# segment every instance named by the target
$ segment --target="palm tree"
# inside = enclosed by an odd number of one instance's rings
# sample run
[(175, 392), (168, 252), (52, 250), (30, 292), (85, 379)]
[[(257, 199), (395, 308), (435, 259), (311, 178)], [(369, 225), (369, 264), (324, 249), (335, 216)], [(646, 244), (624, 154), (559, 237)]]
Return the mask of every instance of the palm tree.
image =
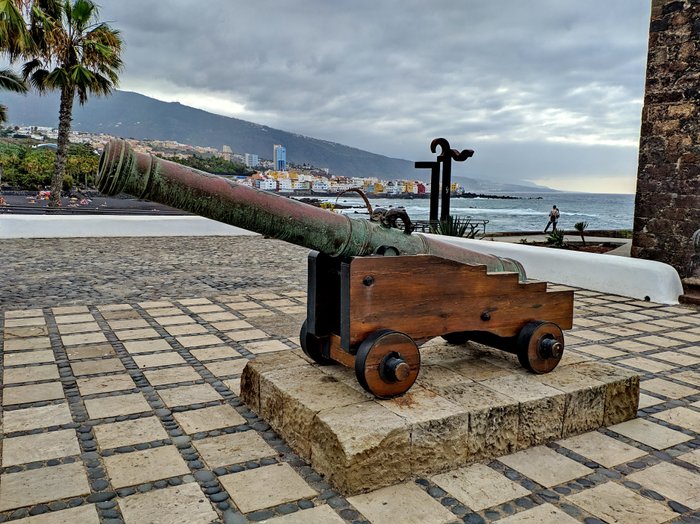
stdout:
[[(5, 69), (0, 71), (0, 89), (20, 93), (26, 93), (27, 89), (27, 85), (21, 77), (11, 70)], [(0, 124), (7, 122), (7, 107), (1, 104), (0, 105)]]
[(31, 42), (24, 15), (30, 11), (30, 0), (5, 0), (0, 2), (0, 50), (8, 55), (11, 62), (23, 53), (31, 44)]
[(580, 221), (582, 222), (579, 222), (575, 223), (574, 227), (579, 233), (582, 239), (582, 242), (585, 247), (586, 244), (584, 236), (584, 232), (588, 226), (588, 222)]
[(41, 93), (54, 90), (60, 91), (59, 122), (55, 168), (51, 184), (51, 206), (60, 206), (60, 195), (66, 163), (68, 142), (72, 118), (73, 103), (76, 95), (81, 106), (87, 101), (89, 95), (109, 95), (118, 83), (118, 73), (122, 66), (121, 54), (122, 42), (119, 32), (105, 23), (98, 21), (98, 6), (91, 0), (78, 0), (59, 2), (55, 0), (35, 0), (31, 14), (32, 57), (23, 67), (23, 76)]

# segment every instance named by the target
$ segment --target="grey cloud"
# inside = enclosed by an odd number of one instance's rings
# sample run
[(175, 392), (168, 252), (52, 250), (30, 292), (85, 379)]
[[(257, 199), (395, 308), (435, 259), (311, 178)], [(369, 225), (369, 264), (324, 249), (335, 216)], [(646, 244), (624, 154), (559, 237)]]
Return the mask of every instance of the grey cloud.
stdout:
[[(568, 177), (564, 155), (597, 159), (583, 164), (594, 175), (610, 172), (610, 165), (634, 174), (633, 143), (638, 135), (649, 15), (649, 3), (624, 0), (590, 0), (584, 3), (555, 0), (432, 0), (358, 0), (352, 1), (292, 0), (287, 2), (211, 0), (202, 3), (189, 0), (104, 0), (101, 13), (122, 31), (126, 43), (123, 88), (136, 84), (144, 94), (160, 93), (175, 99), (179, 94), (210, 93), (245, 106), (244, 119), (403, 158), (424, 158), (429, 140), (436, 135), (454, 135), (458, 147), (483, 147), (482, 156), (523, 157), (520, 146), (527, 141), (531, 150), (551, 151), (559, 157), (538, 155), (539, 160)], [(495, 161), (483, 163), (484, 176), (508, 178), (514, 170)], [(604, 143), (616, 141), (628, 146), (552, 144), (551, 139), (570, 141), (577, 136)], [(534, 168), (517, 176), (535, 176)]]

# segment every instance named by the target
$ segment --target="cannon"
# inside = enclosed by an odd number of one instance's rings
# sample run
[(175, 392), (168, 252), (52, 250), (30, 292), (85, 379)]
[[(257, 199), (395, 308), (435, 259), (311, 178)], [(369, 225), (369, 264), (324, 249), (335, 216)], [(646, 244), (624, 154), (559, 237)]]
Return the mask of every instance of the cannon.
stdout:
[(524, 269), (517, 261), (474, 252), (432, 237), (390, 227), (386, 223), (352, 218), (241, 184), (147, 154), (134, 152), (126, 141), (112, 140), (103, 150), (98, 166), (97, 186), (106, 196), (127, 193), (311, 249), (308, 259), (307, 317), (300, 329), (300, 344), (305, 354), (320, 365), (339, 363), (353, 369), (362, 387), (379, 398), (390, 398), (406, 393), (416, 380), (420, 367), (419, 345), (440, 335), (450, 343), (480, 342), (517, 355), (520, 365), (534, 373), (547, 373), (556, 367), (562, 357), (564, 346), (563, 330), (572, 328), (573, 291), (547, 291), (547, 283), (527, 281)]

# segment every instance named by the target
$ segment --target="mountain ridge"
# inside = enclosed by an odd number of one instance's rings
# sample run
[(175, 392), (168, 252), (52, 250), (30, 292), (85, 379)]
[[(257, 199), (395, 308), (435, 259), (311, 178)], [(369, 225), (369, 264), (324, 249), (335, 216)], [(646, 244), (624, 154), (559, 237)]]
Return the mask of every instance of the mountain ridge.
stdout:
[[(187, 144), (220, 148), (224, 143), (238, 153), (251, 153), (263, 158), (271, 158), (273, 144), (283, 144), (287, 149), (287, 161), (297, 164), (309, 164), (319, 168), (328, 168), (333, 174), (346, 176), (379, 177), (385, 179), (404, 178), (426, 180), (429, 175), (426, 170), (415, 169), (412, 161), (393, 158), (326, 140), (310, 137), (231, 117), (220, 115), (175, 102), (164, 102), (135, 92), (116, 90), (112, 96), (104, 98), (92, 97), (85, 106), (75, 105), (73, 115), (73, 129), (77, 131), (94, 132), (142, 140), (172, 140)], [(56, 127), (58, 112), (58, 95), (42, 96), (31, 94), (27, 96), (3, 93), (3, 103), (9, 106), (11, 122), (18, 124)], [(455, 181), (461, 183), (467, 190), (494, 191), (552, 191), (541, 186), (495, 182), (456, 175)]]

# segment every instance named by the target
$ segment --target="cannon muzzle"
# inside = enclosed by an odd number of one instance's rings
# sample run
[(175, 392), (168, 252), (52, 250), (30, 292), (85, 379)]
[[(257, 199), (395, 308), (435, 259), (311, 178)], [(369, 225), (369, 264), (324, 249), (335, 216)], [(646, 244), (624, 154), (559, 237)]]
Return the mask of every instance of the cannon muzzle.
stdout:
[(478, 253), (420, 234), (407, 235), (397, 230), (365, 219), (355, 219), (288, 198), (251, 188), (228, 179), (191, 168), (144, 153), (136, 153), (124, 140), (111, 140), (105, 148), (100, 159), (97, 177), (98, 190), (107, 195), (115, 195), (123, 192), (136, 197), (153, 201), (308, 248), (333, 257), (361, 256), (387, 252), (399, 255), (429, 254), (471, 265), (486, 265), (489, 272), (517, 272), (521, 281), (526, 279), (524, 269), (517, 261)]

